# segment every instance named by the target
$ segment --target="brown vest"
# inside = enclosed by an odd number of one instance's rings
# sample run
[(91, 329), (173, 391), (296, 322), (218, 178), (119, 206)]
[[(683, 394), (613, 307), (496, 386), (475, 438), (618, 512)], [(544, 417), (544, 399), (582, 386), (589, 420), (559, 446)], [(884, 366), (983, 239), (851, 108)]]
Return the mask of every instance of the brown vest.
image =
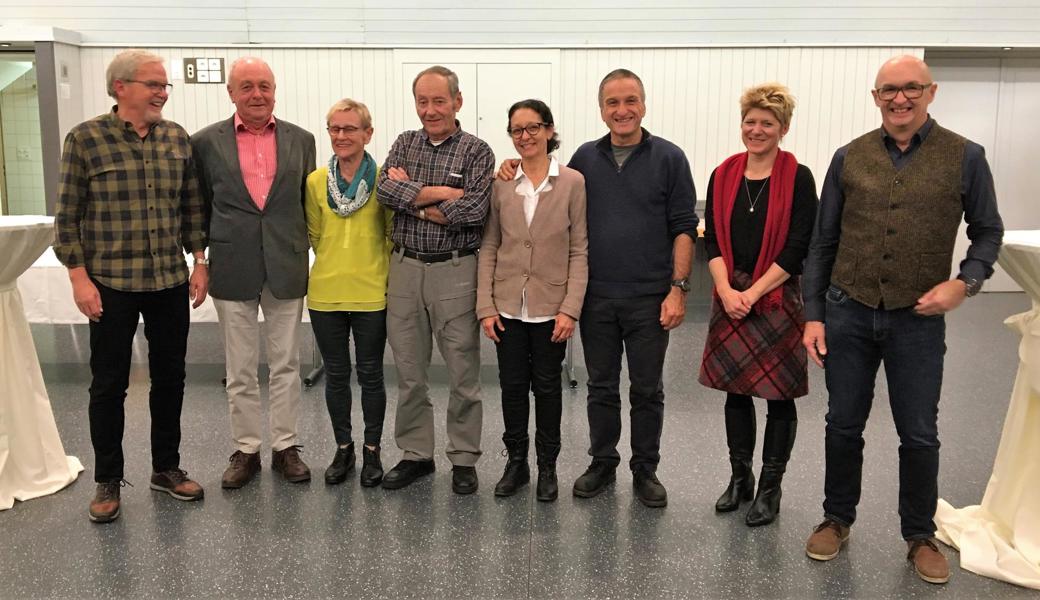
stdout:
[(929, 134), (901, 170), (896, 170), (886, 148), (880, 130), (871, 131), (851, 142), (839, 180), (845, 196), (839, 247), (832, 273), (832, 283), (845, 291), (854, 299), (868, 306), (895, 309), (914, 305), (920, 296), (937, 284), (949, 278), (955, 241), (963, 211), (961, 192), (961, 172), (966, 139), (934, 123)]

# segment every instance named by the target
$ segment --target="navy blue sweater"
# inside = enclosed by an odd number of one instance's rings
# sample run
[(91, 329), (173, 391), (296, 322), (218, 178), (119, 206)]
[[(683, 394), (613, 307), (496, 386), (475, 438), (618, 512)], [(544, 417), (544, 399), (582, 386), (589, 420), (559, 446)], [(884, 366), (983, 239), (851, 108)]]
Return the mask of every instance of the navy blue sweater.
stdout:
[(696, 196), (689, 163), (679, 147), (642, 129), (642, 140), (619, 168), (614, 160), (609, 136), (583, 144), (572, 156), (569, 166), (582, 173), (586, 181), (589, 279), (587, 294), (607, 298), (625, 298), (669, 292), (673, 270), (672, 253), (674, 237), (685, 232), (696, 241), (698, 220), (695, 211)]

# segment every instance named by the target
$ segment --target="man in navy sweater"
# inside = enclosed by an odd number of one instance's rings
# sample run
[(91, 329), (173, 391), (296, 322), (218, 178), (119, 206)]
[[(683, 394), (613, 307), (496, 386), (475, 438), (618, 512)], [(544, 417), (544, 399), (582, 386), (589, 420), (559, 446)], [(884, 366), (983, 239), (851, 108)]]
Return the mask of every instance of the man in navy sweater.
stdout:
[[(579, 325), (589, 379), (588, 414), (592, 463), (573, 485), (574, 496), (593, 498), (614, 481), (620, 458), (617, 448), (621, 431), (621, 400), (619, 390), (622, 354), (627, 353), (630, 382), (632, 468), (635, 494), (645, 506), (660, 507), (667, 505), (667, 492), (656, 476), (664, 411), (662, 371), (670, 331), (683, 322), (698, 219), (694, 210), (696, 198), (689, 162), (680, 148), (640, 127), (646, 111), (644, 87), (637, 74), (623, 68), (607, 73), (600, 85), (598, 98), (602, 118), (611, 132), (603, 138), (583, 144), (573, 155), (568, 165), (582, 173), (586, 181), (589, 252), (589, 282)], [(518, 161), (505, 161), (498, 176), (511, 179)]]
[(696, 198), (689, 162), (680, 148), (640, 127), (646, 111), (644, 86), (636, 73), (621, 68), (606, 74), (599, 87), (600, 116), (611, 132), (599, 140), (587, 142), (574, 153), (568, 165), (585, 175), (589, 245), (589, 281), (580, 323), (581, 336), (589, 378), (588, 414), (592, 463), (573, 485), (574, 496), (594, 497), (615, 479), (615, 470), (621, 459), (616, 447), (621, 434), (621, 402), (619, 390), (622, 354), (627, 353), (630, 382), (632, 469), (635, 494), (645, 506), (662, 507), (667, 504), (666, 490), (656, 476), (664, 414), (663, 367), (670, 331), (683, 322), (698, 219), (694, 211)]

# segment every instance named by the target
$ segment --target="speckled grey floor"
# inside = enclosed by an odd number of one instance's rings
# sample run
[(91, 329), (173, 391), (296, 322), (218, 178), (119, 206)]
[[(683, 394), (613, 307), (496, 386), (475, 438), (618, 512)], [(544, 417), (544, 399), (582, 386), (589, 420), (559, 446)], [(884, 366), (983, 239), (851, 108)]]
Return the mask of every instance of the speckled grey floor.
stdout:
[[(448, 461), (439, 453), (437, 474), (399, 492), (360, 488), (355, 477), (339, 487), (326, 487), (319, 478), (333, 450), (320, 382), (306, 391), (300, 427), (306, 458), (317, 476), (310, 484), (289, 485), (270, 473), (267, 453), (261, 478), (240, 491), (222, 491), (218, 483), (230, 450), (226, 404), (220, 385), (222, 351), (215, 324), (192, 328), (189, 375), (183, 418), (182, 465), (207, 488), (207, 498), (200, 503), (183, 503), (148, 490), (147, 375), (135, 368), (127, 403), (127, 478), (135, 487), (123, 489), (123, 515), (113, 525), (89, 524), (85, 513), (92, 490), (92, 459), (86, 415), (85, 329), (78, 327), (33, 326), (64, 448), (88, 465), (80, 480), (55, 495), (22, 503), (0, 514), (0, 598), (189, 597), (220, 598), (748, 598), (902, 598), (913, 597), (998, 598), (1037, 597), (1029, 591), (959, 570), (957, 551), (947, 551), (955, 570), (948, 586), (933, 586), (917, 579), (906, 565), (896, 511), (896, 446), (883, 377), (867, 435), (865, 495), (848, 549), (829, 564), (814, 563), (803, 555), (803, 540), (821, 516), (824, 393), (821, 374), (814, 368), (810, 396), (799, 402), (800, 435), (785, 482), (782, 514), (774, 525), (752, 530), (743, 525), (742, 513), (715, 515), (712, 504), (727, 477), (720, 396), (695, 383), (706, 326), (707, 306), (695, 301), (686, 324), (672, 338), (666, 372), (667, 414), (660, 474), (669, 491), (670, 505), (664, 510), (648, 510), (634, 500), (629, 476), (622, 470), (614, 487), (592, 501), (573, 498), (567, 490), (587, 464), (584, 382), (565, 398), (560, 476), (564, 493), (556, 504), (537, 503), (529, 490), (506, 500), (491, 494), (505, 459), (499, 455), (501, 424), (493, 351), (485, 345), (485, 454), (478, 465), (481, 491), (465, 498), (451, 494)], [(1023, 294), (984, 294), (950, 316), (945, 390), (941, 411), (941, 496), (957, 506), (979, 502), (990, 472), (1017, 363), (1017, 336), (1001, 325), (1002, 318), (1028, 308)], [(388, 467), (399, 457), (392, 441), (394, 384), (393, 368), (387, 369), (390, 398), (384, 441)], [(442, 372), (433, 388), (442, 453), (445, 387)], [(765, 407), (758, 405), (761, 431)]]

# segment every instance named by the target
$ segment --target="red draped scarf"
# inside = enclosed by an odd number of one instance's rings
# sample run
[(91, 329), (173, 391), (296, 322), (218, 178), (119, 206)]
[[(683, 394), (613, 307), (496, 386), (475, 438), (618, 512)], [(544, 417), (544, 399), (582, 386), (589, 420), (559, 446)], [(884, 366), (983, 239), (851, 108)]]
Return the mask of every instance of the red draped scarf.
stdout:
[[(773, 166), (769, 184), (768, 209), (761, 247), (751, 281), (756, 282), (775, 261), (785, 245), (789, 228), (793, 201), (793, 192), (798, 163), (793, 154), (780, 149)], [(743, 189), (745, 171), (747, 163), (747, 151), (729, 157), (716, 170), (712, 197), (716, 238), (728, 273), (732, 276), (734, 265), (730, 225), (736, 199)], [(764, 295), (756, 305), (763, 311), (774, 311), (780, 309), (782, 302), (782, 285)]]

